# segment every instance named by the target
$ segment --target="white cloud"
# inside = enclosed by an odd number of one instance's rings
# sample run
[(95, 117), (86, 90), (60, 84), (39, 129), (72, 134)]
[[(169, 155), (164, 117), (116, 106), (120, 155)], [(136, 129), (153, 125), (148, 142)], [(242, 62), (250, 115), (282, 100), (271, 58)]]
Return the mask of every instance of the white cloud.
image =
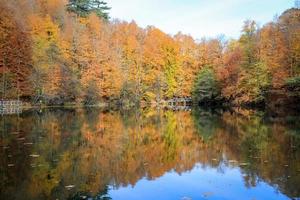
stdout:
[(275, 14), (280, 13), (292, 5), (293, 0), (106, 0), (112, 9), (110, 14), (112, 18), (118, 18), (122, 20), (130, 21), (135, 20), (140, 26), (145, 27), (149, 25), (153, 25), (170, 34), (175, 34), (180, 31), (187, 34), (190, 34), (198, 39), (204, 36), (209, 37), (213, 37), (222, 34), (232, 37), (236, 37), (239, 35), (243, 21), (250, 18), (256, 20), (261, 23), (264, 23), (272, 19)]

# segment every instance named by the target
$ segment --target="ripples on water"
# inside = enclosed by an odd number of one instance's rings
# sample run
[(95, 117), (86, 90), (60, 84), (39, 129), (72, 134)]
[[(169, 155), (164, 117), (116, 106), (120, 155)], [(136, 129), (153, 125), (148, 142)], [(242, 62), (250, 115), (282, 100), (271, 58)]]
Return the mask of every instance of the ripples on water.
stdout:
[(144, 200), (199, 200), (204, 199), (221, 200), (257, 200), (300, 199), (300, 125), (298, 117), (288, 117), (277, 119), (270, 119), (260, 112), (241, 110), (237, 112), (214, 112), (199, 110), (174, 112), (170, 111), (144, 110), (128, 112), (102, 112), (96, 109), (91, 110), (77, 109), (58, 109), (54, 110), (44, 110), (40, 112), (32, 111), (17, 115), (0, 117), (1, 128), (0, 143), (0, 199), (53, 199)]

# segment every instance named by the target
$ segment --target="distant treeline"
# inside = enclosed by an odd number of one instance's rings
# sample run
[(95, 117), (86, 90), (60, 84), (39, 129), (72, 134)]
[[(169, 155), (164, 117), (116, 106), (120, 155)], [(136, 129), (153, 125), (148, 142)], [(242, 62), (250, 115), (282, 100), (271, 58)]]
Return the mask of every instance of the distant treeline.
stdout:
[(105, 2), (97, 0), (10, 0), (0, 0), (0, 73), (0, 98), (7, 99), (13, 99), (19, 97), (34, 103), (41, 102), (48, 104), (63, 104), (67, 102), (74, 102), (88, 104), (104, 101), (114, 100), (133, 103), (148, 102), (155, 102), (174, 97), (180, 97), (193, 96), (195, 102), (226, 102), (237, 105), (246, 104), (259, 104), (264, 103), (272, 91), (279, 91), (283, 94), (299, 98), (300, 82), (300, 9), (292, 8), (261, 28), (253, 21), (245, 21), (240, 38), (236, 40), (226, 40), (222, 37), (210, 39), (195, 40), (190, 36), (179, 33), (175, 36), (171, 36), (152, 26), (145, 29), (139, 28), (135, 22), (126, 22), (110, 19), (108, 14), (109, 8)]

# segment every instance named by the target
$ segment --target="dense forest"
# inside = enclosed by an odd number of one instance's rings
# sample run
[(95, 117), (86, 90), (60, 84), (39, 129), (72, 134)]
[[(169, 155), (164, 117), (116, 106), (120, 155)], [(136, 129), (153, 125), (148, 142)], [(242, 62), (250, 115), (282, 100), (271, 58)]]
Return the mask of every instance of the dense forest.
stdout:
[(194, 102), (225, 102), (235, 105), (259, 105), (271, 101), (279, 104), (298, 102), (300, 95), (300, 9), (297, 7), (287, 10), (271, 22), (259, 27), (255, 21), (248, 20), (244, 22), (240, 38), (227, 40), (222, 37), (196, 40), (190, 36), (181, 33), (171, 36), (152, 26), (142, 29), (133, 21), (129, 23), (109, 18), (109, 5), (99, 0), (0, 0), (0, 58), (1, 86), (0, 95), (2, 99), (14, 99), (19, 98), (34, 103), (44, 103), (50, 105), (65, 104), (71, 102), (75, 102), (79, 104), (94, 104), (98, 102), (116, 101), (136, 104), (148, 102), (159, 102), (174, 97), (186, 97), (193, 96)]

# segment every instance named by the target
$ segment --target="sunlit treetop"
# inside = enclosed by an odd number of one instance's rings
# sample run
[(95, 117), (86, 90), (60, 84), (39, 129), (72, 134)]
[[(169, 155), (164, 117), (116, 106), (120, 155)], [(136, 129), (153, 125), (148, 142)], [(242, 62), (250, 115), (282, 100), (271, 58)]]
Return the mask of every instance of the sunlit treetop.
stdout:
[(106, 19), (106, 20), (109, 19), (108, 11), (112, 8), (108, 7), (106, 2), (99, 0), (69, 0), (69, 2), (67, 6), (67, 10), (70, 12), (76, 13), (78, 16), (82, 17), (86, 17), (90, 14), (95, 12), (98, 17)]

